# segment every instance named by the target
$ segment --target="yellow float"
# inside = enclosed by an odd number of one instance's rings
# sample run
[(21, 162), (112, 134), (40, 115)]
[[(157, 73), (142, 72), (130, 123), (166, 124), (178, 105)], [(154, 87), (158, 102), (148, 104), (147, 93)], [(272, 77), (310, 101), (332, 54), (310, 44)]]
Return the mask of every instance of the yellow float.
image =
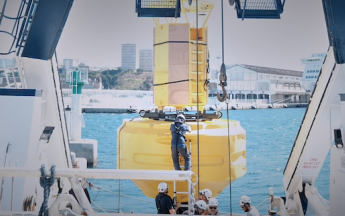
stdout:
[[(198, 177), (199, 189), (211, 189), (214, 198), (232, 182), (246, 173), (246, 133), (238, 121), (228, 121), (218, 118), (219, 112), (208, 113), (202, 112), (208, 100), (208, 90), (205, 83), (208, 79), (208, 51), (206, 22), (213, 8), (213, 4), (205, 1), (199, 1), (199, 12), (203, 14), (204, 19), (200, 28), (195, 25), (191, 26), (187, 17), (187, 13), (194, 12), (193, 6), (183, 6), (188, 1), (182, 1), (181, 13), (186, 15), (187, 23), (170, 23), (160, 24), (155, 17), (154, 46), (154, 103), (158, 109), (154, 112), (142, 113), (143, 118), (138, 118), (128, 121), (124, 121), (118, 130), (117, 147), (117, 169), (156, 170), (174, 170), (171, 154), (171, 140), (170, 127), (177, 113), (187, 107), (195, 106), (200, 111), (186, 113), (187, 123), (192, 127), (192, 132), (186, 134), (188, 148), (191, 152), (191, 169)], [(142, 191), (147, 196), (153, 198), (157, 195), (157, 187), (160, 181), (133, 181)], [(179, 192), (186, 192), (188, 187), (185, 182), (176, 182), (177, 202), (188, 202), (187, 195)], [(174, 113), (162, 111), (165, 106), (174, 106), (178, 111)], [(174, 182), (167, 182), (170, 188), (169, 195), (173, 196)], [(183, 158), (180, 156), (180, 165), (184, 164)]]

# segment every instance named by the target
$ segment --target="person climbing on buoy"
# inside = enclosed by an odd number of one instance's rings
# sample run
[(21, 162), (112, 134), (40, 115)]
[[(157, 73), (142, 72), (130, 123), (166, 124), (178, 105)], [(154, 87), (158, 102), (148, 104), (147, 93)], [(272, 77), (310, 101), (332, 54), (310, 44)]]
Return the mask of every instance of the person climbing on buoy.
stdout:
[(186, 171), (190, 171), (190, 169), (191, 163), (190, 165), (191, 156), (187, 148), (186, 143), (185, 145), (186, 140), (185, 136), (186, 132), (191, 132), (191, 128), (190, 125), (186, 124), (186, 119), (184, 115), (179, 113), (176, 117), (175, 122), (171, 125), (170, 129), (172, 137), (171, 142), (171, 146), (172, 158), (175, 170), (181, 170), (181, 168), (179, 162), (179, 153), (181, 154), (185, 161), (184, 170)]

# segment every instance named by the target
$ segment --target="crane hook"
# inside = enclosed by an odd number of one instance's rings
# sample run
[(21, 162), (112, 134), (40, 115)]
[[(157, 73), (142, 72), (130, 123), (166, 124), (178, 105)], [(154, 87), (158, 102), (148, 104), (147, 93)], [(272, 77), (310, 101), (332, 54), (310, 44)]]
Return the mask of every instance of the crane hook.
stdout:
[(219, 76), (219, 81), (220, 81), (219, 85), (221, 86), (223, 94), (222, 96), (222, 98), (218, 92), (217, 93), (217, 98), (220, 102), (224, 102), (228, 97), (227, 92), (225, 88), (226, 85), (227, 87), (227, 78), (225, 65), (226, 64), (222, 63)]

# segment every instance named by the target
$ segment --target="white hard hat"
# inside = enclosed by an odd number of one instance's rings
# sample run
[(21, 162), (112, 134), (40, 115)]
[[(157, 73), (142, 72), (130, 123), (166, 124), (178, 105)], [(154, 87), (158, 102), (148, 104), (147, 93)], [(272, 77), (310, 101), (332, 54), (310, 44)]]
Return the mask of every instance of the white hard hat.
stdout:
[(243, 196), (239, 199), (241, 200), (239, 201), (241, 206), (243, 206), (245, 204), (251, 204), (251, 200), (250, 199), (248, 196)]
[(204, 195), (207, 199), (208, 200), (212, 197), (212, 193), (211, 190), (207, 189), (203, 189), (205, 190), (200, 191), (200, 194)]
[(206, 207), (206, 202), (202, 200), (200, 200), (196, 202), (195, 205), (196, 207), (197, 205), (197, 208), (204, 210), (206, 210), (207, 206)]
[(186, 120), (184, 115), (182, 114), (178, 114), (176, 117), (175, 122), (180, 122), (184, 123), (185, 121)]
[(218, 202), (217, 199), (213, 198), (212, 198), (208, 200), (210, 201), (209, 202), (208, 206), (218, 206)]
[(159, 192), (164, 192), (168, 187), (168, 186), (165, 182), (161, 182), (160, 184), (159, 182), (158, 189)]

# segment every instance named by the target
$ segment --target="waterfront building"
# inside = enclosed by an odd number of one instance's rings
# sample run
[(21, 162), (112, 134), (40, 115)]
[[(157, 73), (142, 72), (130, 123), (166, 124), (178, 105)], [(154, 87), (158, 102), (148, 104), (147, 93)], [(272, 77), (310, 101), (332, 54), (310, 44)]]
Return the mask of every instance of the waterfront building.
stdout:
[[(305, 103), (309, 102), (309, 95), (307, 95), (305, 90), (301, 86), (301, 80), (303, 73), (302, 71), (298, 71), (264, 67), (241, 64), (235, 64), (226, 66), (227, 80), (227, 84), (226, 89), (231, 102), (246, 103), (301, 103)], [(209, 104), (216, 103), (216, 91), (222, 93), (220, 86), (218, 84), (219, 70), (212, 70), (210, 76), (209, 95), (210, 100), (215, 100)]]
[(316, 82), (320, 73), (324, 60), (326, 56), (326, 53), (315, 53), (309, 58), (301, 59), (301, 62), (306, 65), (305, 66), (301, 83), (302, 87), (311, 95), (315, 87)]
[(152, 68), (153, 62), (153, 50), (151, 49), (141, 49), (143, 50), (139, 50), (139, 69), (143, 70), (144, 71), (152, 71), (153, 67)]
[(78, 63), (78, 67), (79, 69), (84, 68), (88, 70), (89, 72), (89, 66), (84, 63), (80, 63), (79, 65)]
[(136, 44), (122, 44), (121, 62), (121, 69), (124, 71), (131, 70), (135, 70), (136, 68)]

